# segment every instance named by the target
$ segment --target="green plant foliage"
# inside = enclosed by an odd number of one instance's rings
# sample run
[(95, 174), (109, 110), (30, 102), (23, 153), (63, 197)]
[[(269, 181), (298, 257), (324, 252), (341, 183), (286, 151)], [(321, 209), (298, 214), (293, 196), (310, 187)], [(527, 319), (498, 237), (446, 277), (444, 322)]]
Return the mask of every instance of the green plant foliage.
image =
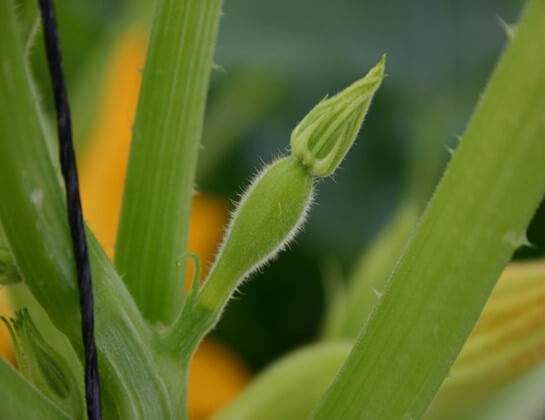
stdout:
[[(114, 32), (148, 20), (152, 3), (155, 11), (133, 134), (114, 266), (89, 230), (88, 239), (96, 308), (96, 334), (105, 418), (136, 419), (186, 419), (188, 376), (193, 355), (200, 341), (217, 325), (227, 304), (243, 282), (287, 247), (303, 226), (320, 178), (333, 175), (351, 148), (385, 73), (385, 56), (367, 74), (334, 96), (322, 100), (296, 125), (290, 137), (291, 152), (265, 165), (249, 184), (235, 208), (213, 265), (201, 286), (199, 257), (187, 250), (191, 206), (197, 176), (209, 183), (222, 161), (284, 93), (271, 67), (264, 73), (245, 73), (216, 95), (206, 120), (205, 109), (223, 0), (160, 0), (153, 2), (137, 1)], [(517, 248), (527, 243), (525, 230), (545, 192), (545, 54), (545, 1), (531, 0), (517, 27), (508, 27), (512, 38), (491, 79), (442, 180), (418, 223), (423, 203), (433, 182), (427, 179), (439, 160), (426, 161), (430, 153), (424, 140), (412, 165), (403, 202), (377, 239), (364, 253), (349, 278), (350, 284), (336, 295), (325, 320), (322, 341), (287, 355), (258, 376), (216, 419), (296, 420), (310, 416), (317, 419), (421, 419), (462, 348), (501, 271)], [(36, 5), (25, 0), (0, 0), (0, 287), (10, 287), (16, 305), (30, 308), (7, 323), (15, 345), (20, 373), (0, 359), (0, 418), (49, 419), (84, 418), (81, 333), (75, 268), (55, 147), (47, 122), (47, 105), (42, 100), (43, 74), (30, 68), (29, 53), (36, 31)], [(460, 397), (468, 419), (532, 419), (541, 409), (535, 386), (543, 377), (542, 369), (510, 385), (523, 371), (503, 368), (504, 362), (536, 353), (542, 331), (526, 335), (519, 326), (535, 318), (525, 311), (461, 353), (456, 377), (447, 380), (427, 416), (459, 420)], [(96, 87), (104, 77), (109, 35), (97, 41), (95, 53), (101, 61), (78, 71), (91, 81), (77, 95), (76, 113), (89, 114), (97, 101)], [(506, 387), (496, 394), (475, 378), (499, 374)], [(451, 103), (439, 99), (441, 117), (425, 126), (435, 134)], [(187, 258), (193, 261), (195, 273), (190, 291), (184, 291)], [(506, 331), (525, 335), (515, 346), (502, 341)], [(104, 15), (118, 10), (104, 1), (100, 7)], [(524, 411), (513, 403), (515, 397), (528, 402)], [(314, 6), (338, 7), (324, 0)], [(66, 2), (60, 11), (79, 7)], [(282, 2), (269, 5), (280, 12)], [(304, 70), (308, 75), (316, 66), (308, 65)], [(489, 349), (492, 357), (478, 358)], [(430, 118), (419, 113), (420, 123)]]
[(545, 2), (535, 0), (529, 4), (513, 38), (498, 65), (467, 129), (405, 253), (389, 281), (380, 304), (360, 333), (354, 349), (315, 414), (316, 419), (347, 418), (420, 418), (448, 371), (474, 324), (501, 271), (517, 248), (526, 243), (525, 232), (529, 222), (545, 192), (543, 165), (545, 158), (545, 120), (542, 113), (545, 106), (545, 58), (541, 52), (545, 47)]

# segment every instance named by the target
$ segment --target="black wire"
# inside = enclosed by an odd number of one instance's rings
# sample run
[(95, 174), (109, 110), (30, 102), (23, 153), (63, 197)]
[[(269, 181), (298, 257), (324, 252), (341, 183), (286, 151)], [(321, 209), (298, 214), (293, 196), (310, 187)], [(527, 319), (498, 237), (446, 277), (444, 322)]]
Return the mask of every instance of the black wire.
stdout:
[(100, 386), (97, 357), (94, 335), (94, 308), (90, 267), (79, 192), (78, 179), (73, 145), (70, 113), (65, 83), (60, 43), (58, 35), (53, 0), (38, 0), (41, 12), (47, 58), (53, 89), (57, 118), (60, 158), (62, 173), (65, 182), (68, 216), (77, 268), (80, 297), (81, 323), (85, 357), (85, 386), (88, 420), (98, 420), (102, 419), (100, 392)]

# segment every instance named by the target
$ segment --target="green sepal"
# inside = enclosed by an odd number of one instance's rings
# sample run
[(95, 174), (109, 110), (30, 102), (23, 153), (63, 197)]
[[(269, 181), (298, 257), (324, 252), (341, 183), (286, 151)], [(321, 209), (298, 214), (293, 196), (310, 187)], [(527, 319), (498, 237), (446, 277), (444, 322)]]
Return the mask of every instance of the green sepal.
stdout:
[(17, 364), (24, 377), (33, 384), (57, 406), (73, 418), (81, 418), (85, 410), (82, 389), (82, 379), (77, 377), (70, 369), (64, 358), (49, 345), (38, 330), (32, 320), (27, 309), (23, 309), (16, 312), (16, 317), (8, 320), (1, 318), (8, 327), (14, 346)]
[(12, 285), (21, 282), (21, 278), (17, 269), (15, 262), (11, 253), (7, 248), (0, 246), (0, 286)]
[(339, 165), (355, 140), (375, 93), (381, 84), (384, 74), (386, 56), (384, 54), (380, 60), (365, 76), (331, 98), (325, 98), (314, 107), (293, 130), (290, 141), (292, 154), (307, 168), (310, 174), (323, 177), (331, 175)]

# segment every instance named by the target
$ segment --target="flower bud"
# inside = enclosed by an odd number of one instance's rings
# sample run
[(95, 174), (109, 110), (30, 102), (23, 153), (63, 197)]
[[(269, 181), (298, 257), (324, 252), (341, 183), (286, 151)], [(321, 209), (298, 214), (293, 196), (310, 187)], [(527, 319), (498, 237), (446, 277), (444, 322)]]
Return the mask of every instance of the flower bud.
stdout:
[(0, 286), (9, 285), (15, 284), (21, 281), (19, 274), (11, 253), (7, 249), (0, 246)]
[(303, 222), (312, 199), (313, 179), (297, 160), (292, 157), (288, 157), (279, 160), (268, 166), (257, 176), (243, 196), (233, 216), (218, 255), (200, 294), (200, 304), (215, 313), (219, 312), (243, 279), (270, 260), (289, 243)]
[(314, 107), (293, 130), (290, 141), (292, 154), (308, 168), (310, 174), (323, 177), (331, 175), (339, 165), (354, 141), (362, 124), (374, 94), (380, 85), (384, 76), (385, 56), (375, 65), (368, 74), (331, 98), (325, 98)]
[[(188, 312), (193, 312), (193, 319), (200, 319), (207, 329), (212, 327), (230, 297), (243, 280), (271, 259), (290, 242), (303, 222), (312, 199), (314, 176), (329, 176), (338, 166), (348, 151), (355, 138), (375, 92), (378, 88), (384, 75), (385, 56), (363, 79), (356, 82), (332, 98), (321, 101), (295, 128), (291, 136), (292, 155), (277, 161), (265, 168), (256, 178), (243, 196), (233, 216), (216, 260), (201, 290), (190, 294), (179, 318), (182, 323)], [(172, 333), (167, 341), (177, 341), (176, 334)]]
[(79, 418), (84, 407), (83, 402), (83, 396), (76, 377), (62, 357), (55, 349), (50, 346), (37, 329), (29, 315), (28, 310), (24, 309), (17, 312), (15, 319), (2, 319), (10, 331), (15, 349), (17, 365), (22, 374), (48, 397), (54, 403), (72, 418)]

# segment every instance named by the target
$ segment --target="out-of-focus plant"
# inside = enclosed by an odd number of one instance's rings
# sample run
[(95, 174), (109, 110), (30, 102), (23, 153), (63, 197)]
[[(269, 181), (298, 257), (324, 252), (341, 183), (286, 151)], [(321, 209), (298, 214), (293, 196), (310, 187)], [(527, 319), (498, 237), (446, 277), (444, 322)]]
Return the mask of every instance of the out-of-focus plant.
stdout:
[[(240, 199), (211, 270), (201, 286), (199, 259), (188, 252), (190, 217), (207, 89), (222, 0), (161, 0), (157, 5), (134, 127), (113, 265), (93, 235), (88, 238), (96, 299), (96, 336), (103, 387), (104, 414), (108, 418), (186, 418), (188, 368), (199, 342), (218, 321), (225, 305), (242, 281), (282, 250), (300, 229), (313, 198), (316, 179), (333, 173), (351, 146), (384, 73), (384, 58), (364, 77), (336, 95), (322, 101), (293, 129), (290, 154), (264, 167)], [(383, 238), (370, 250), (356, 272), (347, 306), (334, 305), (323, 336), (346, 340), (342, 342), (326, 341), (287, 358), (257, 380), (220, 418), (300, 418), (308, 414), (316, 418), (419, 418), (424, 414), (472, 329), (498, 277), (514, 250), (525, 243), (525, 230), (545, 190), (545, 179), (540, 168), (545, 157), (545, 59), (538, 53), (545, 48), (545, 3), (531, 0), (493, 76), (442, 181), (413, 231), (419, 208), (404, 204)], [(5, 233), (9, 279), (27, 292), (30, 309), (11, 324), (21, 365), (25, 354), (36, 355), (21, 371), (39, 370), (41, 380), (29, 375), (30, 382), (0, 360), (0, 389), (9, 401), (3, 409), (8, 417), (39, 414), (41, 418), (62, 418), (83, 416), (70, 396), (81, 395), (81, 380), (81, 346), (74, 272), (61, 189), (36, 91), (23, 51), (27, 34), (17, 20), (13, 0), (0, 3), (0, 73), (0, 179), (10, 179), (0, 183), (0, 217)], [(508, 289), (506, 303), (501, 303), (503, 282), (463, 351), (428, 414), (454, 411), (450, 406), (460, 395), (487, 396), (494, 391), (480, 380), (480, 373), (498, 375), (492, 385), (499, 386), (528, 367), (505, 370), (502, 362), (524, 357), (529, 365), (541, 359), (533, 351), (540, 338), (538, 329), (519, 328), (535, 315), (522, 303), (538, 281)], [(59, 338), (47, 347), (30, 326), (44, 324)], [(499, 315), (512, 309), (515, 316), (493, 328), (484, 327)], [(188, 291), (185, 287), (185, 261), (193, 259), (194, 274)], [(495, 343), (503, 343), (502, 350), (485, 359), (478, 355)], [(503, 338), (513, 332), (523, 338), (515, 347)], [(111, 256), (113, 238), (105, 240)]]
[(538, 261), (511, 263), (502, 275), (469, 338), (429, 409), (426, 418), (468, 418), (473, 409), (503, 387), (537, 366), (545, 360), (545, 310), (542, 305), (545, 298), (545, 260)]

